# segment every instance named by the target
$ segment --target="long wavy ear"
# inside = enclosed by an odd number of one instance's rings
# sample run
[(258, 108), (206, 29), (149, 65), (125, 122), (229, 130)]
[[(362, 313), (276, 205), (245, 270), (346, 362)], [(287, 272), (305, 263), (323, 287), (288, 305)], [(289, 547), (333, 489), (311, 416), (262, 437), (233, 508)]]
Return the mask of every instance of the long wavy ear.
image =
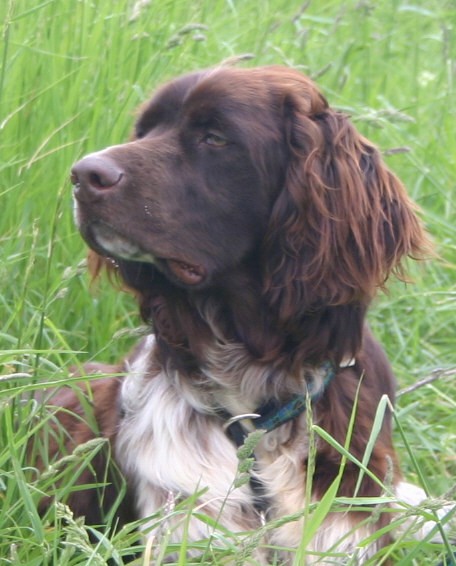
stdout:
[(295, 318), (330, 307), (345, 308), (349, 305), (367, 305), (378, 289), (383, 287), (391, 271), (401, 276), (401, 260), (404, 256), (421, 257), (428, 248), (427, 239), (416, 213), (416, 207), (410, 200), (398, 178), (385, 166), (378, 150), (357, 132), (346, 116), (331, 109), (310, 81), (304, 80), (300, 90), (295, 84), (286, 95), (284, 105), (286, 140), (289, 158), (284, 187), (274, 204), (265, 245), (266, 267), (265, 279), (267, 300), (276, 313), (279, 322), (289, 326), (297, 323)]

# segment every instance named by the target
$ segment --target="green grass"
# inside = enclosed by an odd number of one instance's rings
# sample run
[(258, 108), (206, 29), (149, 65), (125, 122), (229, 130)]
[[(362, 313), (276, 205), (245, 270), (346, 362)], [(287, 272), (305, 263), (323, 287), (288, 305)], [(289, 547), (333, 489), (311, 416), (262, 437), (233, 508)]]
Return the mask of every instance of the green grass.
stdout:
[[(255, 57), (245, 65), (279, 63), (294, 66), (315, 77), (332, 104), (351, 114), (359, 129), (387, 152), (387, 163), (398, 173), (419, 205), (440, 257), (423, 266), (411, 266), (414, 284), (392, 283), (389, 294), (378, 298), (370, 314), (371, 325), (388, 352), (402, 389), (441, 370), (438, 380), (399, 396), (396, 414), (396, 443), (407, 479), (425, 485), (437, 506), (440, 498), (453, 500), (456, 471), (456, 166), (456, 7), (453, 0), (314, 1), (278, 0), (153, 0), (133, 18), (134, 1), (62, 0), (4, 0), (1, 4), (2, 39), (0, 49), (0, 366), (3, 377), (0, 383), (0, 564), (47, 565), (104, 564), (109, 555), (119, 564), (131, 545), (139, 544), (129, 530), (114, 535), (98, 532), (98, 544), (90, 543), (83, 522), (73, 519), (66, 508), (57, 505), (44, 520), (36, 510), (42, 493), (54, 490), (52, 479), (27, 466), (27, 441), (46, 428), (46, 414), (26, 396), (51, 382), (67, 380), (67, 367), (93, 359), (114, 362), (134, 344), (134, 329), (139, 323), (134, 302), (103, 284), (91, 291), (83, 264), (85, 248), (73, 225), (69, 167), (82, 154), (126, 139), (137, 107), (159, 83), (180, 73), (211, 65), (230, 57), (247, 54)], [(224, 549), (218, 551), (206, 543), (201, 563), (221, 564), (228, 556), (243, 565), (262, 532), (239, 535), (215, 529), (214, 537)], [(435, 564), (446, 549), (441, 545), (400, 541), (391, 550), (396, 564)], [(80, 464), (102, 447), (95, 445), (66, 461), (66, 488), (59, 488), (62, 498)], [(145, 549), (157, 562), (168, 552), (166, 528), (154, 548)], [(193, 512), (191, 500), (162, 513), (186, 517)]]

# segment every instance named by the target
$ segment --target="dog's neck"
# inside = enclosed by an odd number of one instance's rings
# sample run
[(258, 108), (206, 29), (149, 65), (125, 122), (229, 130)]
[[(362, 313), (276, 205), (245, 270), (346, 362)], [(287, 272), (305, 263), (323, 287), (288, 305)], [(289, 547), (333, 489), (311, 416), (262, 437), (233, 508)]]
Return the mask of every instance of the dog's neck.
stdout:
[[(217, 357), (228, 350), (243, 352), (243, 357), (248, 359), (248, 366), (266, 366), (275, 373), (283, 372), (299, 377), (304, 367), (314, 367), (326, 361), (332, 361), (336, 367), (345, 359), (355, 357), (361, 345), (366, 308), (358, 305), (330, 307), (309, 313), (295, 321), (294, 328), (285, 328), (276, 320), (258, 291), (246, 288), (238, 291), (215, 290), (210, 294), (187, 294), (179, 289), (180, 296), (165, 296), (160, 299), (159, 318), (154, 318), (153, 324), (164, 360), (169, 358), (181, 372), (190, 373), (206, 367), (209, 354)], [(168, 318), (163, 320), (165, 310)], [(344, 317), (347, 322), (342, 326)]]
[[(315, 367), (326, 361), (331, 361), (336, 367), (343, 359), (355, 357), (361, 346), (364, 321), (367, 305), (360, 302), (346, 305), (315, 305), (307, 310), (298, 305), (296, 318), (283, 321), (268, 301), (263, 288), (261, 273), (253, 260), (222, 276), (200, 291), (176, 286), (152, 266), (140, 263), (135, 271), (133, 280), (130, 265), (125, 263), (123, 275), (129, 285), (136, 289), (143, 319), (151, 325), (157, 337), (159, 362), (165, 367), (172, 367), (183, 375), (191, 376), (199, 373), (207, 367), (208, 351), (219, 357), (219, 350), (229, 348), (237, 352), (242, 351), (250, 366), (258, 367), (267, 366), (274, 376), (284, 374), (291, 376), (298, 382), (304, 367)], [(271, 381), (280, 383), (280, 378), (274, 377)]]

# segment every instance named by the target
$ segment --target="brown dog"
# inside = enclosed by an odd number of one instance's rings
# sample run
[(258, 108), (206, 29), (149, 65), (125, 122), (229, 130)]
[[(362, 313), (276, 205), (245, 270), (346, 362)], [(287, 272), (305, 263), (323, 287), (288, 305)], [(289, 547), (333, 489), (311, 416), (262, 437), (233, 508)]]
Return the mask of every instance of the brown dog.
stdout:
[[(179, 499), (205, 488), (199, 500), (201, 510), (232, 531), (250, 530), (269, 520), (301, 512), (310, 501), (319, 500), (338, 477), (342, 456), (332, 443), (316, 436), (314, 458), (308, 429), (310, 419), (360, 461), (367, 460), (370, 472), (382, 482), (389, 474), (397, 492), (413, 500), (415, 489), (401, 481), (391, 438), (391, 424), (388, 414), (370, 455), (365, 455), (378, 405), (384, 395), (394, 400), (395, 383), (387, 359), (365, 324), (367, 306), (405, 256), (419, 257), (426, 248), (426, 239), (414, 207), (398, 179), (386, 167), (378, 150), (357, 132), (346, 116), (330, 108), (316, 86), (299, 72), (281, 67), (242, 69), (224, 67), (187, 75), (164, 85), (141, 110), (132, 141), (87, 156), (72, 168), (76, 221), (86, 242), (99, 256), (115, 260), (120, 277), (138, 297), (142, 318), (154, 328), (121, 367), (126, 377), (95, 382), (94, 405), (101, 432), (111, 440), (116, 461), (130, 485), (136, 517), (146, 518), (171, 498)], [(389, 522), (388, 513), (366, 522), (367, 512), (330, 513), (312, 540), (308, 551), (354, 553), (358, 543)], [(352, 460), (346, 461), (337, 495), (378, 497), (383, 489)], [(249, 432), (258, 429), (266, 431), (257, 445), (251, 483), (233, 487), (238, 467), (237, 449)], [(272, 531), (268, 542), (281, 547), (296, 548), (306, 527), (302, 517)], [(194, 516), (187, 527), (190, 541), (208, 536), (208, 525)], [(71, 429), (76, 422), (67, 416), (62, 420), (77, 444), (93, 434), (78, 421), (79, 433)], [(78, 512), (90, 516), (91, 494), (79, 495)], [(370, 557), (388, 540), (385, 535), (363, 550), (362, 559)], [(184, 527), (173, 525), (172, 540), (178, 541)], [(347, 436), (352, 414), (356, 416), (350, 440)], [(62, 403), (78, 411), (73, 399)]]

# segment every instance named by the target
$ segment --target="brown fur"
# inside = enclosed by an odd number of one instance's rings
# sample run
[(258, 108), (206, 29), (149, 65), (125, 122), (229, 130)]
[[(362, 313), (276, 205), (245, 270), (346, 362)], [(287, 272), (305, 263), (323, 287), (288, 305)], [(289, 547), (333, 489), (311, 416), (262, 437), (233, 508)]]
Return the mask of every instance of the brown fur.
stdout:
[[(363, 457), (378, 403), (384, 394), (394, 401), (395, 383), (387, 359), (365, 325), (366, 311), (377, 290), (383, 288), (391, 272), (401, 275), (401, 260), (406, 256), (419, 257), (427, 251), (427, 241), (414, 207), (397, 177), (386, 167), (378, 149), (356, 131), (347, 116), (332, 109), (310, 79), (293, 70), (280, 67), (250, 69), (220, 68), (184, 76), (162, 87), (140, 111), (132, 141), (86, 157), (73, 168), (78, 226), (93, 251), (92, 264), (97, 272), (107, 257), (114, 258), (118, 276), (137, 296), (143, 320), (153, 325), (157, 343), (142, 363), (141, 372), (165, 381), (177, 372), (183, 400), (199, 396), (202, 408), (195, 411), (195, 418), (206, 416), (211, 427), (214, 417), (209, 412), (221, 407), (228, 411), (255, 408), (273, 396), (282, 401), (302, 389), (302, 368), (312, 369), (328, 359), (337, 367), (343, 359), (355, 358), (356, 364), (339, 372), (314, 408), (314, 420), (343, 446), (357, 393), (356, 421), (349, 451), (360, 461)], [(101, 398), (95, 390), (94, 403), (102, 434), (115, 441), (116, 427), (126, 430), (117, 408), (118, 381), (100, 384)], [(313, 484), (313, 497), (320, 498), (338, 474), (341, 458), (337, 450), (320, 440)], [(388, 416), (368, 466), (377, 477), (384, 479), (393, 465), (395, 482), (399, 478)], [(61, 420), (76, 445), (92, 434), (64, 412)], [(354, 464), (347, 464), (339, 495), (353, 496), (359, 472)], [(305, 419), (294, 422), (282, 450), (303, 441)], [(358, 495), (376, 496), (381, 492), (377, 484), (365, 476)], [(272, 501), (272, 508), (283, 515), (296, 504), (291, 493), (289, 503)], [(257, 452), (259, 471), (268, 486), (266, 457)], [(303, 453), (297, 482), (305, 482), (307, 456)], [(55, 401), (78, 412), (72, 399), (60, 397)], [(129, 363), (141, 355), (141, 344)], [(205, 438), (193, 438), (192, 442), (204, 444)]]

